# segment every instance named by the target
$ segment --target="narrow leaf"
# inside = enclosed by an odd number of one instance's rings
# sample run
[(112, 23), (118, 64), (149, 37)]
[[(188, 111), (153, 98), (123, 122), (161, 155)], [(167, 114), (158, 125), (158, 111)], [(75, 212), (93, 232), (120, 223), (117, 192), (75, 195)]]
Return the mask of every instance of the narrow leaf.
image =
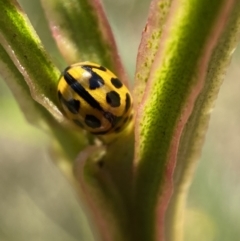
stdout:
[[(164, 240), (164, 228), (165, 212), (173, 190), (173, 173), (176, 163), (179, 145), (183, 131), (191, 115), (195, 113), (197, 119), (202, 121), (204, 117), (203, 104), (196, 102), (200, 98), (205, 99), (206, 95), (202, 95), (204, 88), (208, 89), (208, 96), (214, 93), (215, 97), (221, 81), (211, 78), (208, 74), (211, 70), (211, 77), (217, 73), (224, 74), (225, 68), (218, 69), (216, 64), (212, 70), (211, 60), (216, 61), (213, 54), (220, 44), (229, 50), (226, 56), (219, 51), (218, 56), (222, 61), (222, 66), (226, 66), (229, 60), (229, 51), (231, 52), (237, 43), (230, 38), (236, 38), (238, 30), (233, 36), (233, 32), (226, 34), (226, 42), (222, 43), (220, 40), (230, 16), (235, 13), (235, 23), (228, 24), (228, 29), (236, 26), (237, 14), (234, 9), (239, 5), (238, 1), (197, 1), (181, 0), (172, 2), (166, 21), (164, 30), (161, 36), (161, 41), (153, 62), (144, 95), (137, 112), (136, 125), (135, 166), (137, 167), (136, 174), (135, 212), (137, 217), (138, 227), (141, 231), (137, 236), (138, 240)], [(195, 139), (190, 142), (185, 143), (184, 147), (193, 145), (195, 140), (200, 151), (202, 141)], [(207, 111), (213, 105), (214, 97), (207, 105)], [(201, 133), (205, 131), (206, 125), (202, 125)], [(200, 126), (202, 123), (195, 122), (194, 127)], [(214, 90), (210, 88), (209, 81), (214, 86)], [(191, 134), (197, 136), (193, 127)], [(198, 107), (198, 113), (193, 111)], [(181, 159), (189, 157), (183, 155)], [(231, 47), (227, 46), (231, 43)]]
[(142, 100), (151, 69), (152, 64), (154, 60), (156, 54), (159, 48), (160, 42), (162, 39), (162, 34), (164, 29), (164, 25), (167, 20), (172, 0), (153, 0), (150, 6), (148, 19), (145, 27), (143, 31), (142, 36), (141, 42), (138, 50), (137, 63), (135, 76), (134, 95), (135, 105), (138, 106)]
[[(166, 226), (167, 228), (167, 240), (175, 241), (179, 241), (183, 240), (184, 208), (185, 208), (188, 191), (197, 162), (201, 152), (206, 130), (208, 126), (210, 115), (216, 99), (232, 54), (237, 43), (240, 32), (240, 4), (236, 1), (228, 2), (226, 1), (222, 8), (215, 25), (211, 36), (208, 40), (207, 46), (211, 46), (215, 43), (215, 47), (208, 61), (207, 67), (208, 71), (200, 66), (199, 71), (203, 76), (206, 71), (207, 73), (204, 79), (205, 83), (202, 92), (197, 99), (195, 103), (194, 108), (188, 121), (184, 128), (182, 137), (180, 141), (176, 168), (174, 176), (174, 193), (168, 209)], [(205, 55), (206, 59), (209, 56)], [(219, 31), (221, 31), (217, 37)]]
[(18, 104), (22, 111), (23, 112), (25, 112), (25, 116), (27, 120), (31, 123), (34, 123), (41, 122), (42, 119), (40, 114), (37, 110), (37, 102), (33, 101), (28, 87), (22, 75), (18, 70), (6, 52), (2, 47), (0, 44), (0, 70), (1, 76), (5, 81), (9, 87), (13, 94), (16, 100), (18, 100)]
[(30, 89), (31, 94), (33, 98), (51, 112), (57, 119), (62, 120), (62, 115), (58, 110), (57, 106), (58, 104), (56, 92), (56, 85), (60, 74), (44, 50), (39, 39), (26, 16), (15, 0), (0, 0), (1, 7), (0, 12), (1, 16), (0, 23), (0, 43), (12, 60), (25, 80)]
[(76, 178), (81, 186), (81, 190), (91, 210), (91, 216), (97, 227), (101, 238), (100, 240), (108, 241), (115, 240), (131, 240), (131, 225), (128, 212), (124, 203), (124, 198), (120, 195), (118, 188), (116, 187), (111, 175), (105, 167), (106, 163), (104, 163), (100, 156), (103, 156), (105, 151), (103, 147), (89, 146), (80, 153), (76, 161), (74, 171), (75, 169)]

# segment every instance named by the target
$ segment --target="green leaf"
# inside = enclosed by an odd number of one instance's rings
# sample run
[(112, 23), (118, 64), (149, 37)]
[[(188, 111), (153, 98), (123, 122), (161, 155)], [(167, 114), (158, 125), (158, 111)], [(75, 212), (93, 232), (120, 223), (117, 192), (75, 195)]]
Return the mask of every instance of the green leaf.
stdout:
[[(196, 167), (201, 151), (209, 121), (211, 112), (215, 102), (227, 68), (238, 41), (237, 37), (240, 32), (240, 18), (239, 14), (240, 8), (240, 4), (236, 2), (231, 6), (226, 5), (225, 9), (230, 8), (228, 16), (225, 16), (226, 12), (222, 11), (215, 26), (215, 30), (221, 27), (221, 33), (216, 41), (214, 49), (208, 63), (208, 70), (205, 76), (205, 83), (201, 93), (197, 99), (194, 108), (184, 129), (180, 142), (176, 167), (174, 177), (174, 192), (168, 210), (166, 223), (168, 240), (174, 241), (185, 240), (180, 235), (182, 232), (184, 220), (184, 214), (183, 212), (188, 192), (188, 188), (191, 184), (193, 173)], [(213, 39), (209, 39), (209, 44), (213, 43)]]
[(131, 237), (126, 238), (126, 234), (131, 236), (131, 231), (129, 230), (131, 226), (129, 216), (125, 202), (126, 201), (121, 194), (113, 179), (113, 177), (106, 167), (106, 163), (102, 159), (106, 151), (104, 147), (89, 146), (78, 155), (75, 167), (76, 178), (81, 186), (81, 190), (91, 209), (95, 224), (98, 226), (101, 240), (131, 240)]
[[(225, 72), (225, 68), (236, 45), (236, 37), (239, 32), (238, 13), (239, 1), (194, 1), (184, 0), (172, 2), (165, 23), (165, 28), (161, 35), (161, 41), (159, 45), (159, 49), (156, 53), (149, 77), (144, 77), (147, 82), (144, 95), (142, 99), (137, 113), (136, 124), (135, 167), (137, 165), (135, 185), (135, 210), (138, 229), (142, 232), (136, 231), (138, 240), (163, 240), (164, 234), (164, 228), (165, 212), (173, 190), (173, 174), (177, 160), (191, 160), (196, 158), (201, 150), (203, 135), (206, 130), (206, 115), (212, 107), (221, 82), (219, 78)], [(174, 232), (172, 225), (167, 235), (173, 238)], [(181, 158), (177, 159), (180, 143), (182, 148), (179, 154)], [(217, 48), (225, 51), (220, 51), (216, 54)], [(184, 136), (191, 133), (191, 138)], [(144, 64), (145, 58), (139, 65)], [(180, 205), (179, 212), (184, 206)], [(160, 11), (156, 7), (153, 11)], [(180, 221), (178, 220), (173, 224), (175, 225)], [(179, 163), (180, 166), (187, 163)], [(154, 29), (148, 31), (153, 33)], [(146, 45), (139, 48), (146, 48)], [(183, 191), (179, 187), (179, 192)], [(157, 4), (161, 2), (156, 0)], [(230, 31), (234, 27), (234, 31)]]
[(143, 32), (141, 42), (138, 51), (136, 71), (135, 75), (134, 92), (134, 97), (136, 108), (142, 100), (151, 69), (156, 54), (159, 48), (160, 42), (162, 38), (162, 32), (168, 16), (171, 4), (171, 0), (152, 1), (150, 8), (147, 22)]
[(58, 104), (56, 92), (56, 85), (60, 74), (58, 69), (53, 64), (44, 49), (39, 39), (26, 16), (23, 12), (20, 7), (15, 1), (5, 0), (0, 1), (1, 7), (0, 12), (1, 16), (0, 23), (0, 43), (8, 54), (16, 66), (23, 76), (30, 89), (31, 94), (33, 98), (51, 112), (57, 119), (62, 119), (62, 116), (56, 107)]
[[(11, 90), (16, 100), (18, 100), (18, 104), (20, 108), (25, 114), (26, 119), (31, 123), (34, 123), (41, 122), (42, 119), (40, 114), (36, 109), (38, 105), (37, 102), (33, 101), (30, 94), (29, 88), (23, 78), (23, 77), (14, 64), (6, 52), (0, 44), (0, 69), (1, 77), (4, 79)], [(29, 110), (27, 111), (25, 112), (25, 110)]]

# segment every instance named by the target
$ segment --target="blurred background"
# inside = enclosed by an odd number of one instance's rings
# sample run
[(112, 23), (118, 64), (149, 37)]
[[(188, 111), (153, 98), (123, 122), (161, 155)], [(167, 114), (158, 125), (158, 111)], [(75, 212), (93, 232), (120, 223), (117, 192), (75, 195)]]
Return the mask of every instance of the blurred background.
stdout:
[[(90, 241), (94, 240), (92, 229), (85, 216), (83, 203), (79, 207), (79, 201), (73, 189), (51, 160), (49, 156), (49, 148), (52, 140), (43, 132), (27, 123), (16, 102), (4, 82), (0, 78), (0, 124), (1, 128), (0, 137), (0, 241), (33, 241), (50, 241), (54, 240), (63, 241)], [(234, 55), (214, 108), (201, 158), (191, 187), (186, 210), (185, 241), (191, 241), (224, 241), (228, 240), (235, 241), (240, 240), (240, 147), (240, 48), (236, 48)], [(104, 6), (118, 44), (120, 54), (129, 76), (133, 81), (137, 51), (140, 41), (141, 35), (147, 16), (150, 0), (141, 1), (133, 0), (103, 0)], [(58, 53), (47, 27), (40, 4), (38, 0), (21, 0), (20, 3), (26, 12), (56, 64), (62, 65), (57, 62)]]

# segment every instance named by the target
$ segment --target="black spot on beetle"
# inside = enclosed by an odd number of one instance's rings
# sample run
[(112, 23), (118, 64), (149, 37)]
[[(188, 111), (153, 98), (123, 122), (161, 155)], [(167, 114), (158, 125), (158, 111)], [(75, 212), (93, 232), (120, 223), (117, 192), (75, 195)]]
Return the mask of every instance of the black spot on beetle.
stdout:
[(116, 116), (114, 116), (111, 112), (105, 111), (104, 113), (103, 111), (103, 115), (113, 126), (116, 120)]
[(93, 67), (85, 65), (81, 67), (92, 75), (91, 76), (89, 79), (89, 88), (92, 90), (102, 87), (104, 85), (104, 81), (101, 76), (96, 73), (92, 70)]
[(82, 86), (80, 82), (76, 81), (76, 79), (67, 72), (64, 72), (64, 78), (70, 87), (81, 97), (92, 107), (101, 111), (102, 111), (102, 108), (97, 100)]
[(118, 89), (122, 87), (123, 85), (121, 81), (117, 78), (111, 78), (111, 82), (114, 87)]
[(58, 97), (61, 102), (62, 96), (62, 95), (60, 91), (58, 91)]
[(104, 80), (97, 74), (93, 72), (92, 71), (92, 75), (89, 80), (89, 88), (92, 90), (102, 87), (104, 84)]
[(70, 112), (74, 114), (78, 114), (80, 107), (80, 101), (78, 100), (73, 99), (69, 100), (64, 102), (66, 103), (64, 103)]
[(70, 112), (74, 114), (78, 114), (80, 107), (80, 101), (78, 100), (73, 99), (67, 100), (63, 97), (60, 91), (58, 91), (58, 95), (59, 99), (67, 108)]
[(112, 107), (119, 107), (121, 103), (120, 101), (120, 97), (118, 93), (115, 91), (111, 91), (107, 93), (106, 96), (106, 100), (108, 104)]
[(129, 94), (127, 92), (126, 94), (126, 98), (125, 103), (126, 101), (125, 109), (125, 111), (126, 113), (129, 109), (131, 105), (131, 99)]
[(106, 72), (106, 68), (100, 65), (99, 66), (95, 66), (90, 64), (85, 64), (81, 67), (84, 68), (97, 69), (101, 70), (105, 72)]
[(96, 68), (105, 72), (106, 72), (106, 68), (102, 66), (96, 67), (95, 66), (92, 68)]
[(92, 115), (86, 115), (85, 120), (84, 120), (87, 126), (89, 126), (89, 127), (94, 129), (96, 128), (100, 128), (101, 126), (101, 121), (96, 117)]

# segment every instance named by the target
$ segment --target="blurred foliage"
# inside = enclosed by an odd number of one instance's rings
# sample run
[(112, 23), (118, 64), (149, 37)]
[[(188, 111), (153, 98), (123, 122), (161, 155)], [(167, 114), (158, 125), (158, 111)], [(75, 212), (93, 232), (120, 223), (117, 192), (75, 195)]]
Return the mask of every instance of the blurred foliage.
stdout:
[[(239, 171), (240, 163), (240, 154), (239, 150), (240, 136), (240, 127), (239, 123), (240, 119), (240, 94), (239, 96), (240, 83), (239, 79), (240, 75), (239, 62), (240, 64), (240, 45), (236, 50), (221, 89), (212, 114), (201, 158), (192, 184), (190, 190), (187, 206), (188, 210), (195, 210), (190, 217), (186, 214), (186, 232), (187, 234), (186, 241), (195, 240), (219, 241), (230, 240), (239, 240), (240, 236), (239, 224), (240, 222), (240, 211), (239, 207), (240, 199), (240, 191), (239, 193), (240, 181)], [(210, 228), (206, 226), (205, 217), (210, 222), (214, 230), (214, 235), (206, 238), (205, 234)], [(198, 239), (192, 236), (195, 227), (200, 229)], [(204, 218), (199, 218), (199, 213)]]
[[(79, 206), (79, 202), (72, 188), (52, 162), (49, 152), (53, 144), (49, 137), (41, 131), (29, 125), (24, 118), (10, 92), (1, 79), (0, 84), (0, 122), (1, 126), (0, 143), (0, 239), (4, 241), (39, 240), (56, 240), (63, 241), (84, 240), (89, 241), (94, 240), (89, 230), (92, 225), (88, 223)], [(240, 211), (239, 207), (240, 199), (240, 177), (238, 173), (240, 166), (240, 154), (239, 150), (240, 136), (240, 97), (239, 93), (240, 85), (239, 77), (240, 47), (235, 53), (211, 118), (209, 129), (203, 151), (189, 195), (186, 214), (186, 241), (199, 240), (212, 241), (239, 240), (240, 234), (239, 226), (240, 220)], [(137, 51), (148, 10), (150, 0), (140, 1), (118, 1), (104, 0), (104, 5), (118, 45), (120, 54), (129, 75), (133, 81)], [(47, 28), (47, 24), (45, 20), (38, 0), (21, 0), (20, 2), (25, 10), (43, 42), (58, 67), (64, 68), (64, 63), (60, 62), (59, 54)]]

